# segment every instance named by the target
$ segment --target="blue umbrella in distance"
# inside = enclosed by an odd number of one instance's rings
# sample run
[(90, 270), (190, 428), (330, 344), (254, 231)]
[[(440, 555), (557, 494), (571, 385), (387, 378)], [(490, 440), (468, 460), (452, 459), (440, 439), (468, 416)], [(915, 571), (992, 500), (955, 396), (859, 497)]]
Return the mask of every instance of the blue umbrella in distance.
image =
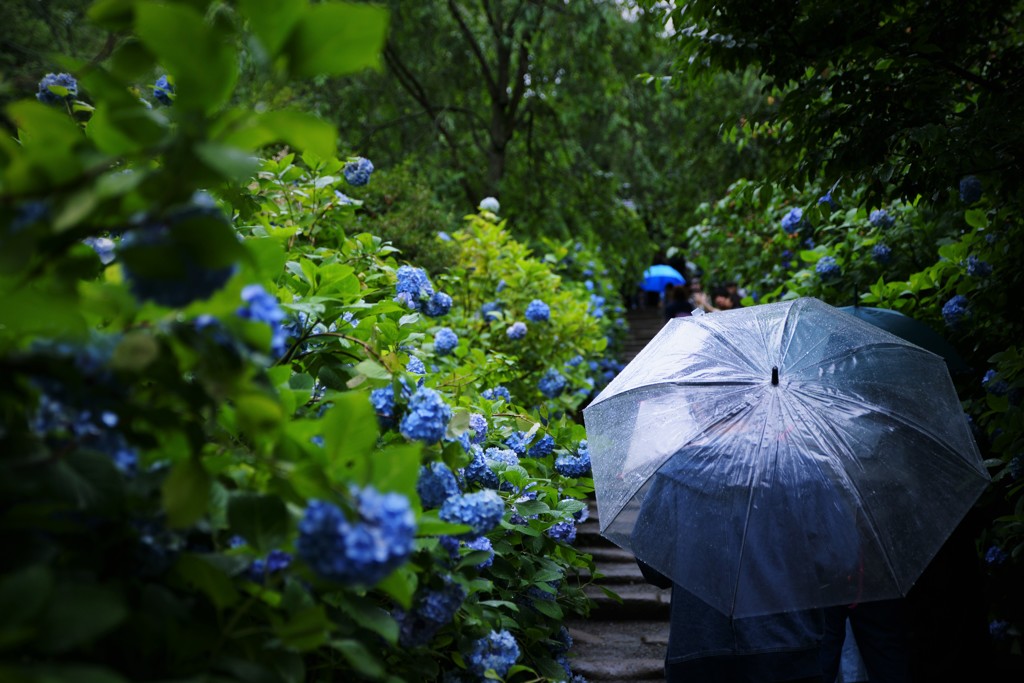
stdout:
[(644, 291), (655, 292), (663, 292), (668, 284), (679, 286), (686, 284), (686, 279), (679, 271), (672, 267), (667, 265), (659, 264), (650, 267), (644, 271), (641, 287)]

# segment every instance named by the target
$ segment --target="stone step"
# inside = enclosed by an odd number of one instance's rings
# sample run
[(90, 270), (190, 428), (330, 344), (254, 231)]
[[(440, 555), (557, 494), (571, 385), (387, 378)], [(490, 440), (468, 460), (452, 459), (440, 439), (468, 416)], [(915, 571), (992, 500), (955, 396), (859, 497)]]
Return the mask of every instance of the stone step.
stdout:
[(570, 661), (574, 672), (581, 674), (589, 680), (620, 681), (663, 680), (663, 662), (668, 640), (669, 627), (667, 622), (639, 620), (627, 623), (615, 622), (571, 621), (566, 624), (573, 641), (573, 646), (570, 652)]
[(590, 554), (594, 559), (596, 563), (619, 563), (626, 564), (630, 563), (635, 564), (635, 559), (633, 554), (625, 550), (613, 545), (607, 546), (604, 545), (594, 546), (577, 543), (576, 547), (579, 552)]
[[(616, 585), (647, 583), (634, 561), (630, 563), (596, 563), (596, 568), (599, 574), (598, 583), (607, 587), (614, 591)], [(582, 571), (579, 576), (584, 579), (591, 578), (588, 572)]]
[(623, 584), (603, 587), (614, 595), (609, 596), (601, 586), (592, 584), (584, 589), (585, 594), (594, 602), (589, 617), (589, 621), (599, 621), (668, 620), (671, 594), (671, 589), (660, 589), (648, 584)]

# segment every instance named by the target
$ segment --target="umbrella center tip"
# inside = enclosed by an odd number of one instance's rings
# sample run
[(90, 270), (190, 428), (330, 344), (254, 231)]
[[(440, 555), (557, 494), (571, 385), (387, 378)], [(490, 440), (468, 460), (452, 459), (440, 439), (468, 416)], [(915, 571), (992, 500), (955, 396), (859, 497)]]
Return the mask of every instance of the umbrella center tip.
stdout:
[(779, 383), (779, 371), (777, 366), (773, 366), (772, 371), (771, 384), (777, 386)]

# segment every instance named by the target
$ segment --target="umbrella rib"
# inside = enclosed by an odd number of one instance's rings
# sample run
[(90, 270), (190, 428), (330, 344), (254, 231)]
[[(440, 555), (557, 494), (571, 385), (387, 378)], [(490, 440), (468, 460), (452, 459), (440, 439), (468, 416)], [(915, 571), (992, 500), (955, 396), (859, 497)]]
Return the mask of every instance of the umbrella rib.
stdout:
[[(884, 351), (897, 351), (903, 353), (916, 351), (912, 345), (890, 342), (874, 342), (853, 348), (847, 349), (843, 352), (817, 360), (814, 365), (821, 366), (843, 360), (863, 352), (878, 353)], [(789, 369), (791, 373), (805, 369), (802, 363), (810, 353), (804, 355)], [(921, 352), (934, 357), (936, 354), (921, 348)], [(820, 342), (813, 347), (809, 351), (820, 346)]]
[(860, 399), (855, 401), (848, 397), (841, 394), (817, 391), (811, 386), (801, 386), (792, 388), (797, 393), (813, 396), (817, 402), (826, 397), (829, 401), (839, 401), (859, 409), (867, 409), (872, 412), (886, 416), (894, 421), (911, 428), (917, 433), (923, 436), (946, 452), (956, 456), (952, 461), (975, 474), (981, 474), (966, 461), (959, 452), (953, 449), (949, 445), (937, 438), (921, 425), (908, 419), (903, 415), (871, 402)]
[[(897, 585), (899, 583), (894, 565), (884, 545), (878, 532), (878, 525), (873, 513), (865, 504), (864, 497), (860, 489), (844, 469), (839, 469), (838, 473), (842, 479), (842, 484), (855, 495), (857, 507), (867, 518), (870, 531), (875, 544), (880, 550), (890, 576)], [(841, 433), (835, 429), (834, 423), (824, 418), (822, 414), (814, 410), (807, 410), (806, 418), (815, 423), (820, 432), (809, 432), (816, 437), (820, 434), (831, 434), (836, 442), (841, 443), (848, 453), (852, 454), (854, 450)], [(822, 450), (826, 452), (832, 450), (819, 440)], [(821, 472), (822, 476), (826, 476), (824, 472)], [(794, 415), (794, 420), (799, 419)]]

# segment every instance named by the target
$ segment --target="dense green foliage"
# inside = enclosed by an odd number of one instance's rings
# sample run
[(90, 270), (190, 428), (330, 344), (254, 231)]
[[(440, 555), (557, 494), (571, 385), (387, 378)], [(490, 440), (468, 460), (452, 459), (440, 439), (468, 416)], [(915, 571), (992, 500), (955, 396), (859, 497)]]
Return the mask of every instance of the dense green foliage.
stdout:
[[(388, 13), (371, 5), (243, 0), (233, 3), (98, 1), (89, 19), (114, 35), (110, 59), (65, 66), (74, 76), (46, 76), (35, 100), (28, 91), (5, 108), (15, 127), (0, 142), (0, 415), (0, 539), (0, 679), (14, 681), (216, 680), (220, 681), (453, 680), (569, 680), (571, 655), (561, 620), (590, 609), (583, 588), (595, 572), (591, 559), (571, 546), (592, 485), (584, 435), (575, 411), (615, 368), (605, 356), (622, 338), (614, 284), (599, 252), (551, 240), (537, 253), (512, 238), (495, 202), (456, 220), (404, 169), (374, 177), (367, 159), (338, 156), (335, 127), (299, 110), (240, 106), (243, 75), (265, 84), (348, 74), (377, 65), (387, 28)], [(442, 270), (419, 271), (396, 246)]]

